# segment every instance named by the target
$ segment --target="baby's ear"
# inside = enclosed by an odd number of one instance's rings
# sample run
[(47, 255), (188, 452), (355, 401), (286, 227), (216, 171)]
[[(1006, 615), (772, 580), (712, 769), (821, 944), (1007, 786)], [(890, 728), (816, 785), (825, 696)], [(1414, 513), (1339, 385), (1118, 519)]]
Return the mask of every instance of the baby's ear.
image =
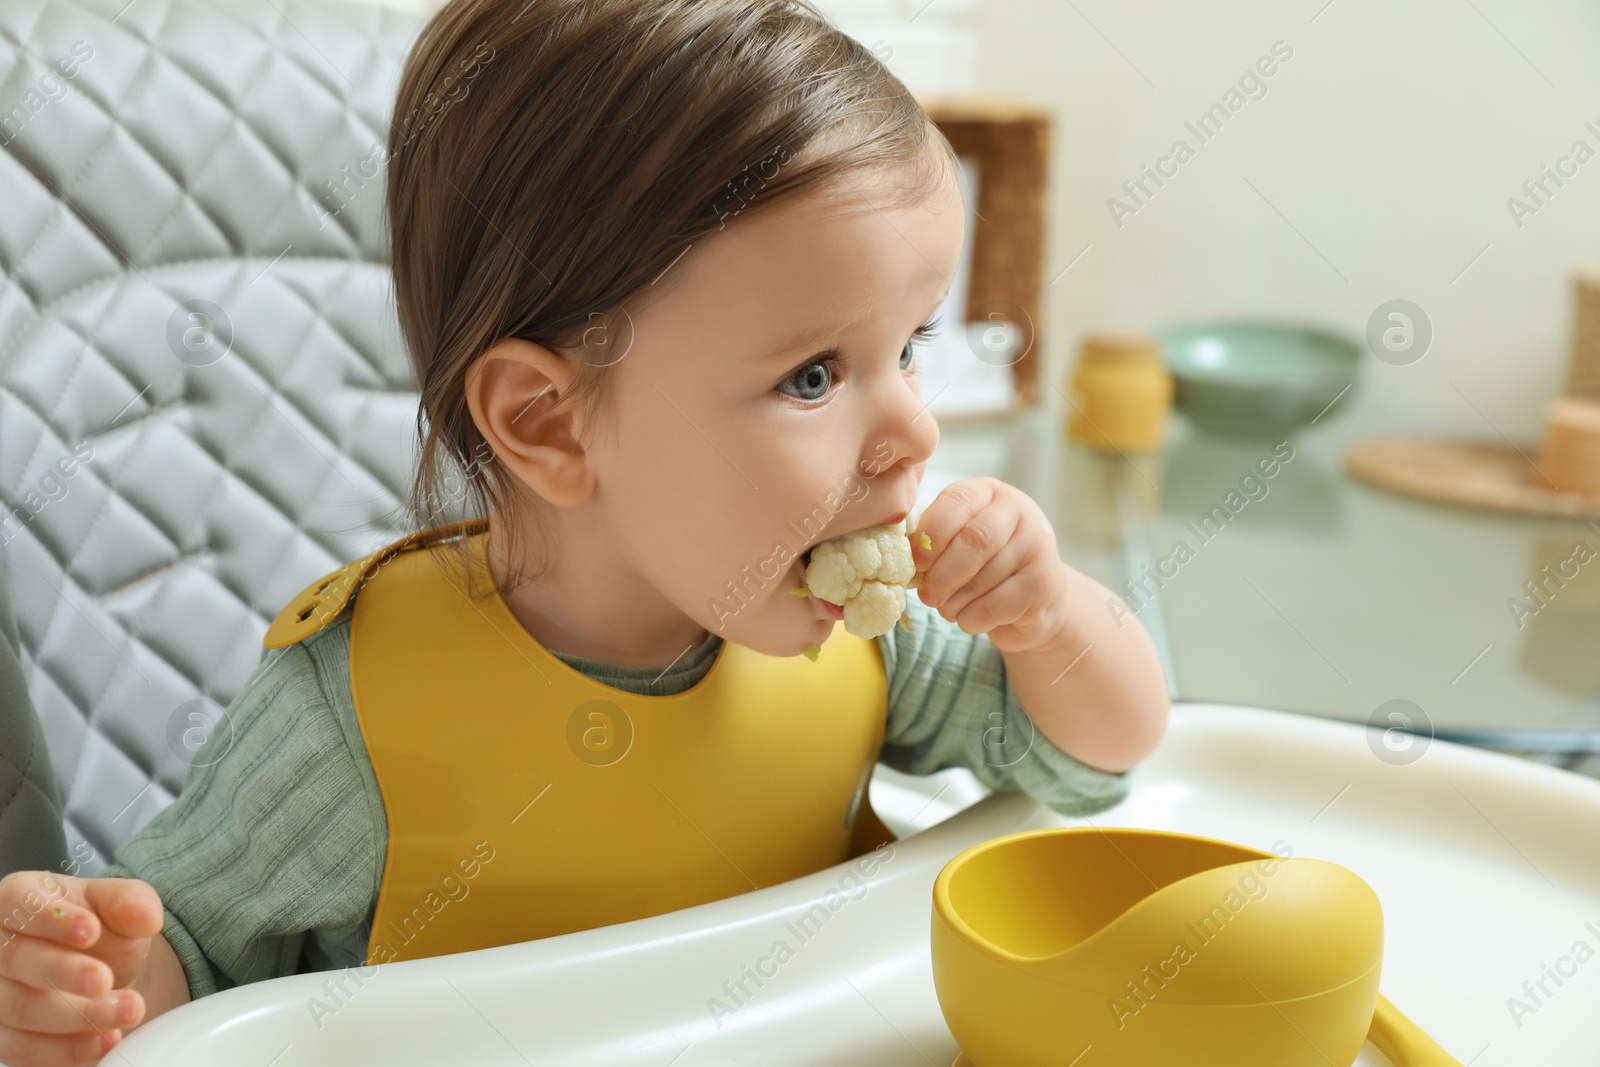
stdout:
[(523, 338), (507, 338), (484, 350), (467, 370), (464, 383), (465, 400), (478, 431), (505, 469), (542, 498), (561, 508), (579, 504), (593, 492), (594, 479), (578, 422), (582, 415), (578, 405), (568, 402), (578, 374), (573, 358)]

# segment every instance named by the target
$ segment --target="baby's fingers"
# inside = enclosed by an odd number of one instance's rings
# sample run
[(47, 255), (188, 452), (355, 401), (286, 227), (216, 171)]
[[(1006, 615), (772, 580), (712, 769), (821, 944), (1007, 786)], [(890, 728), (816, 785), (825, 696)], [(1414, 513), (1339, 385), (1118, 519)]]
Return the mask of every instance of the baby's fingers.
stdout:
[(0, 878), (0, 913), (7, 917), (0, 935), (0, 947), (27, 936), (72, 949), (104, 962), (109, 968), (111, 987), (127, 986), (140, 972), (149, 952), (151, 939), (161, 931), (165, 914), (155, 889), (141, 880), (118, 878), (81, 878), (27, 870)]
[[(939, 561), (956, 532), (964, 526), (993, 499), (994, 491), (989, 479), (973, 477), (945, 486), (921, 514), (914, 529), (908, 526), (908, 535), (913, 545), (913, 557), (918, 571), (926, 570)], [(925, 536), (931, 544), (925, 548), (923, 542)]]
[(154, 888), (142, 880), (121, 878), (94, 878), (81, 881), (84, 903), (95, 912), (108, 935), (136, 941), (152, 938), (162, 930), (164, 916), (162, 902)]
[(57, 989), (94, 998), (103, 997), (111, 991), (115, 983), (111, 967), (104, 962), (90, 957), (85, 952), (71, 949), (34, 937), (15, 935), (9, 940), (0, 944), (0, 977), (43, 990)]
[(84, 900), (79, 879), (42, 871), (17, 871), (0, 879), (0, 911), (7, 919), (0, 929), (0, 944), (7, 943), (19, 933), (70, 946), (83, 947), (93, 941), (101, 923)]
[(0, 978), (0, 1024), (15, 1030), (38, 1033), (69, 1034), (87, 1031), (106, 1031), (133, 1024), (142, 1009), (142, 997), (130, 990), (118, 991), (115, 996), (93, 998), (47, 983), (42, 989), (24, 981)]
[[(1018, 574), (1029, 560), (1030, 548), (1023, 538), (1012, 537), (965, 582), (942, 596), (934, 605), (945, 619), (959, 623), (968, 633), (983, 632), (995, 625), (1013, 620), (1018, 616), (985, 622), (988, 616), (963, 617), (971, 606), (1014, 578), (1026, 577)], [(1025, 581), (1018, 584), (1018, 589), (1026, 591), (1027, 585)]]
[(75, 1067), (80, 1064), (91, 1064), (99, 1061), (122, 1036), (120, 1030), (105, 1031), (104, 1035), (91, 1031), (68, 1035), (56, 1035), (22, 1031), (0, 1024), (0, 1061), (18, 1067)]
[[(999, 500), (992, 503), (946, 536), (942, 543), (936, 534), (930, 534), (935, 543), (933, 559), (927, 564), (918, 587), (918, 594), (926, 605), (939, 606), (974, 580), (1012, 541), (1021, 521), (1020, 511), (1008, 501)], [(984, 589), (1011, 572), (997, 575), (992, 567), (983, 584)]]
[[(101, 1043), (100, 1035), (105, 1034), (113, 1043), (120, 1038), (121, 1027), (131, 1025), (143, 1009), (138, 996), (130, 991), (121, 991), (114, 997), (92, 998), (57, 988), (42, 988), (9, 979), (0, 979), (0, 1028), (6, 1035), (1, 1044), (15, 1048), (31, 1037), (57, 1035), (56, 1054), (64, 1057), (80, 1050), (86, 1050), (88, 1059), (98, 1058), (109, 1045)], [(0, 1054), (8, 1063), (29, 1064), (40, 1062), (37, 1058), (14, 1057), (6, 1048), (0, 1046)], [(60, 1039), (87, 1034), (92, 1040), (86, 1043)], [(63, 1058), (57, 1062), (76, 1063), (82, 1060)]]

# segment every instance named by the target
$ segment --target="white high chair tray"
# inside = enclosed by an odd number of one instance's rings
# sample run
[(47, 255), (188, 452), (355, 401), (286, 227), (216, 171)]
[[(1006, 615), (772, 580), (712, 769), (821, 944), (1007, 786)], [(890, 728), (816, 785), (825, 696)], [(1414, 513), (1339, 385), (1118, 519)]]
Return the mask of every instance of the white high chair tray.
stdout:
[[(356, 971), (310, 973), (238, 987), (185, 1006), (137, 1030), (103, 1062), (149, 1067), (231, 1064), (294, 1067), (364, 1064), (493, 1067), (705, 1067), (710, 1064), (948, 1067), (959, 1051), (938, 1008), (928, 957), (932, 882), (945, 863), (972, 844), (1021, 829), (1086, 823), (1179, 830), (1265, 848), (1287, 841), (1295, 855), (1341, 862), (1368, 880), (1382, 900), (1386, 932), (1382, 989), (1394, 1003), (1469, 1067), (1592, 1065), (1600, 1055), (1600, 848), (1600, 782), (1516, 759), (1436, 740), (1409, 766), (1384, 762), (1369, 746), (1366, 728), (1286, 713), (1212, 704), (1179, 704), (1163, 745), (1144, 765), (1127, 802), (1088, 819), (1063, 819), (1019, 793), (981, 797), (983, 790), (964, 769), (916, 779), (880, 767), (870, 794), (875, 808), (903, 840), (859, 887), (848, 863), (790, 882), (668, 915), (537, 941)], [(828, 917), (801, 928), (794, 920), (819, 903)], [(1369, 1043), (1358, 1064), (1388, 1063)], [(1512, 1013), (1512, 996), (1532, 1010)]]

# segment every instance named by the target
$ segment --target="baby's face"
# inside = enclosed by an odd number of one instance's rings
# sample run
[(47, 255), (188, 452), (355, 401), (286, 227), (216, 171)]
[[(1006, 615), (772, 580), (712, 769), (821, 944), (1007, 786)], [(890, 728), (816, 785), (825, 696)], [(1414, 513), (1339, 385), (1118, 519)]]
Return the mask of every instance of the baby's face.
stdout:
[(915, 330), (934, 316), (955, 273), (964, 233), (961, 193), (949, 169), (938, 192), (912, 207), (890, 207), (883, 177), (852, 174), (837, 193), (807, 195), (734, 219), (668, 267), (632, 318), (632, 344), (611, 372), (600, 428), (590, 446), (599, 497), (638, 574), (648, 576), (661, 594), (707, 630), (770, 655), (792, 656), (826, 639), (835, 624), (814, 599), (789, 593), (804, 584), (801, 554), (819, 541), (902, 517), (910, 510), (939, 430), (924, 405), (908, 345)]

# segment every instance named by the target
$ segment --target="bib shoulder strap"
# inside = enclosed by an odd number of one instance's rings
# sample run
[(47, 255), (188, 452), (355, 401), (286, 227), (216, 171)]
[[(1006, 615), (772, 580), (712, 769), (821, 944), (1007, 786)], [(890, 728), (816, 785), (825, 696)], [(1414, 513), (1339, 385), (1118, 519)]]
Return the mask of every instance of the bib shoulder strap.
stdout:
[(475, 518), (464, 522), (432, 527), (393, 542), (315, 580), (289, 601), (269, 626), (262, 642), (266, 648), (281, 648), (308, 638), (339, 615), (365, 579), (398, 553), (431, 546), (458, 536), (469, 536), (487, 528), (487, 519)]

